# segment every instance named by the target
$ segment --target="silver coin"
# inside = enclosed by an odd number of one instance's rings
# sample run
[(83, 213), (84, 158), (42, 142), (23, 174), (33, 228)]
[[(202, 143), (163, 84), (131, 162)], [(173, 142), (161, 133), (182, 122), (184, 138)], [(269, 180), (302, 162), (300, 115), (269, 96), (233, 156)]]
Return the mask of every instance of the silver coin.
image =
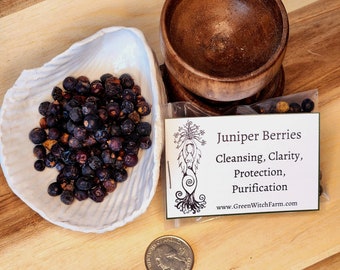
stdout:
[(177, 237), (178, 236), (166, 235), (158, 238), (152, 241), (148, 247), (145, 254), (145, 265), (148, 270), (191, 270), (193, 266), (194, 262), (194, 255), (192, 250), (189, 244), (181, 238)]

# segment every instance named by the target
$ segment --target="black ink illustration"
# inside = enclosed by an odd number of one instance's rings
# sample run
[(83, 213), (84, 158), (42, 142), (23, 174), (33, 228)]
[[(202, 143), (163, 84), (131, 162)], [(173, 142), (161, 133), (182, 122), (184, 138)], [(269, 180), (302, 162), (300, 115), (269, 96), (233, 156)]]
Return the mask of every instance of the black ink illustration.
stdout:
[(174, 133), (174, 142), (179, 150), (178, 158), (177, 159), (183, 175), (181, 180), (184, 191), (176, 191), (176, 207), (185, 214), (190, 213), (195, 214), (205, 207), (206, 203), (206, 195), (201, 194), (195, 199), (195, 192), (198, 184), (197, 173), (198, 167), (201, 157), (201, 151), (199, 146), (204, 146), (207, 142), (201, 138), (205, 134), (204, 130), (200, 130), (199, 126), (188, 120), (184, 126), (178, 128), (178, 132)]

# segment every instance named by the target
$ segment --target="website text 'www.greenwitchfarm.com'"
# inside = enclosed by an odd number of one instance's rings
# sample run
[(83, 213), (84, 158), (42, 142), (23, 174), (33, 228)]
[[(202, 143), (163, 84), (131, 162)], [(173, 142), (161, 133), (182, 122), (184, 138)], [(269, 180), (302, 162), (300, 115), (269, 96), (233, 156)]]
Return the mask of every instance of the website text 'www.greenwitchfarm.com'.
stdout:
[(291, 207), (295, 207), (299, 204), (296, 202), (276, 202), (267, 201), (263, 202), (256, 202), (241, 204), (237, 203), (233, 204), (220, 205), (216, 206), (217, 210), (226, 210), (245, 209), (249, 209), (253, 208), (256, 209), (265, 208), (269, 208), (273, 207), (278, 208)]

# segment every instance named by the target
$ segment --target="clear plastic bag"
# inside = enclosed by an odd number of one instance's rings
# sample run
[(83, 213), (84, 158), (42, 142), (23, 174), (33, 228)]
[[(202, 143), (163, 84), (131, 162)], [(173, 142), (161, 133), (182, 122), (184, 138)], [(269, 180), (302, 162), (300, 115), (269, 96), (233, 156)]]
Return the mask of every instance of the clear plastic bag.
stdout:
[[(305, 91), (294, 94), (272, 98), (254, 103), (249, 105), (241, 105), (230, 109), (237, 115), (280, 113), (297, 113), (318, 112), (318, 89)], [(209, 114), (192, 103), (182, 101), (184, 102), (179, 102), (169, 103), (165, 105), (163, 110), (164, 114), (164, 118), (198, 117), (202, 117), (209, 116)], [(205, 222), (221, 217), (217, 216), (213, 216), (211, 217), (195, 217), (191, 218), (167, 220), (167, 225), (173, 227), (177, 227), (196, 222)], [(320, 168), (320, 198), (329, 200), (328, 194), (323, 188), (321, 182), (322, 174)], [(162, 175), (162, 179), (165, 179), (165, 173), (163, 170)], [(306, 108), (303, 106), (308, 105)]]

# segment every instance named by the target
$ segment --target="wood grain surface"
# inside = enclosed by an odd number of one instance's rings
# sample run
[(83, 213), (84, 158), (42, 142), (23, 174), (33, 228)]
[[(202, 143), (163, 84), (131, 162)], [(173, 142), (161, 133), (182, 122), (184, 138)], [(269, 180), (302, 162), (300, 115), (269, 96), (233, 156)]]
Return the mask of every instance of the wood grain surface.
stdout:
[[(284, 64), (286, 79), (285, 95), (317, 88), (319, 92), (319, 108), (321, 119), (321, 129), (320, 162), (323, 175), (322, 183), (327, 195), (322, 197), (319, 211), (218, 217), (199, 221), (185, 220), (176, 223), (165, 220), (163, 183), (164, 177), (160, 179), (155, 196), (146, 213), (122, 228), (103, 234), (85, 234), (64, 229), (47, 222), (12, 193), (0, 169), (0, 269), (115, 269), (119, 270), (144, 269), (144, 252), (151, 241), (162, 234), (173, 234), (182, 237), (192, 246), (195, 256), (194, 270), (219, 269), (340, 269), (340, 259), (340, 132), (339, 120), (340, 108), (340, 0), (299, 1), (285, 0), (284, 4), (289, 12), (290, 38)], [(162, 61), (159, 45), (159, 16), (164, 1), (151, 0), (139, 1), (128, 0), (74, 1), (2, 1), (0, 3), (0, 102), (23, 70), (41, 66), (76, 42), (92, 34), (102, 28), (114, 25), (134, 26), (142, 30), (160, 62)]]

